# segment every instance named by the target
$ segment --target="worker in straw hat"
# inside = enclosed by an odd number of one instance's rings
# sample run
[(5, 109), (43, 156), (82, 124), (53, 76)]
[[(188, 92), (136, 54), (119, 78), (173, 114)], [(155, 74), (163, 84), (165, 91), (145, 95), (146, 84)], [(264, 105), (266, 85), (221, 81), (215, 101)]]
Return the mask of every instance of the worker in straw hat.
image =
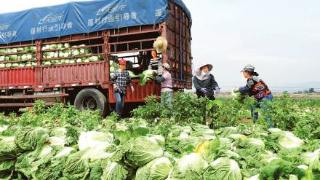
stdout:
[(198, 97), (207, 97), (211, 100), (214, 100), (215, 98), (215, 91), (218, 92), (219, 92), (220, 89), (214, 77), (211, 73), (212, 69), (213, 68), (211, 64), (205, 64), (196, 70), (195, 75), (193, 78), (193, 84), (196, 90), (196, 93)]
[(268, 114), (269, 109), (270, 111), (269, 103), (272, 101), (273, 97), (271, 92), (269, 88), (265, 82), (261, 79), (259, 78), (259, 74), (255, 71), (255, 67), (254, 66), (249, 64), (244, 67), (241, 71), (243, 75), (247, 82), (245, 86), (235, 89), (234, 92), (238, 92), (242, 95), (246, 95), (255, 97), (256, 102), (255, 104), (251, 106), (251, 115), (254, 122), (258, 121), (258, 112), (256, 112), (256, 109), (259, 108), (264, 112), (262, 113), (267, 115), (265, 119), (269, 127), (273, 127), (271, 120), (271, 118)]
[(161, 76), (162, 74), (163, 67), (162, 66), (162, 58), (159, 57), (158, 54), (166, 52), (166, 51), (168, 44), (167, 40), (163, 37), (161, 36), (157, 38), (153, 45), (154, 49), (151, 52), (151, 59), (148, 68), (149, 70), (153, 70), (155, 75), (157, 76)]

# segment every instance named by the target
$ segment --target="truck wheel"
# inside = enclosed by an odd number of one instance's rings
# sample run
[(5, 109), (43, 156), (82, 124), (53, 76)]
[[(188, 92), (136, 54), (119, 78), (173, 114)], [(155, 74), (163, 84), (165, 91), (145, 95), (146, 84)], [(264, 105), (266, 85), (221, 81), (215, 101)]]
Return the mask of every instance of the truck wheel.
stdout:
[(98, 90), (93, 88), (88, 88), (80, 91), (76, 96), (74, 103), (75, 107), (80, 110), (99, 110), (102, 116), (105, 116), (109, 109), (108, 106), (109, 108), (105, 95)]

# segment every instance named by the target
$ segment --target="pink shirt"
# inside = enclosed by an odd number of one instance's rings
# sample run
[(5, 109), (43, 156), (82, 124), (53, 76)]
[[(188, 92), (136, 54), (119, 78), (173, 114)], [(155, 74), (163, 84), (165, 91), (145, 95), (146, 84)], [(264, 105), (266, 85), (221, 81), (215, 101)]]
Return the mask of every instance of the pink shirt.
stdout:
[(168, 92), (173, 91), (172, 86), (173, 88), (172, 81), (172, 77), (170, 73), (166, 70), (164, 70), (162, 74), (162, 76), (165, 80), (161, 83), (161, 92)]

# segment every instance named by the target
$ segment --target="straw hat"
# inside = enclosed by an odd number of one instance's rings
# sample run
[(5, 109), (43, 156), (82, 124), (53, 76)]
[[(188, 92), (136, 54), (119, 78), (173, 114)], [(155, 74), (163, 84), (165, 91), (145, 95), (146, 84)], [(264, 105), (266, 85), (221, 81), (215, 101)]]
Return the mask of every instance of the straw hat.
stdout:
[(157, 52), (157, 53), (161, 53), (166, 51), (168, 46), (168, 41), (166, 40), (167, 39), (161, 36), (159, 36), (154, 43), (153, 46)]

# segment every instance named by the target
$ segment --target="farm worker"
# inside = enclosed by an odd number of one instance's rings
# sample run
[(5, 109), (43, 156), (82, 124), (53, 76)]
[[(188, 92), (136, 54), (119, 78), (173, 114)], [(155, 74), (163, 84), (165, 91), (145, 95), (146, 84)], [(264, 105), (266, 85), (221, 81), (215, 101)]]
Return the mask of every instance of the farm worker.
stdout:
[(151, 53), (152, 59), (150, 61), (148, 69), (153, 71), (155, 77), (155, 81), (160, 84), (161, 84), (162, 78), (163, 69), (162, 64), (162, 58), (159, 58), (156, 50), (152, 50)]
[[(270, 90), (267, 85), (263, 80), (259, 78), (259, 74), (255, 71), (255, 67), (252, 65), (246, 65), (241, 72), (242, 72), (244, 77), (247, 81), (246, 85), (235, 90), (233, 91), (236, 92), (240, 92), (241, 95), (247, 95), (252, 96), (255, 98), (256, 102), (255, 104), (251, 106), (251, 115), (254, 122), (255, 123), (258, 119), (259, 114), (256, 111), (257, 107), (261, 109), (263, 113), (267, 113), (270, 109), (267, 102), (271, 102), (273, 98), (273, 96)], [(266, 122), (267, 122), (269, 127), (273, 127), (270, 116), (267, 115), (265, 118)]]
[(162, 73), (162, 60), (160, 57), (159, 58), (156, 50), (152, 50), (151, 53), (151, 58), (148, 68), (149, 70), (153, 70), (155, 75), (160, 75), (161, 77)]
[(162, 103), (167, 106), (170, 107), (172, 106), (173, 90), (173, 88), (172, 77), (170, 71), (170, 65), (167, 63), (162, 64), (163, 70), (161, 78), (161, 103)]
[(124, 101), (126, 93), (127, 86), (129, 85), (131, 86), (131, 90), (133, 93), (134, 89), (134, 88), (132, 84), (131, 83), (131, 79), (129, 73), (126, 69), (126, 64), (127, 64), (125, 59), (120, 59), (119, 62), (119, 71), (111, 74), (111, 79), (113, 83), (114, 93), (114, 94), (116, 101), (116, 105), (115, 109), (117, 114), (121, 116), (124, 106)]
[(213, 66), (211, 64), (207, 64), (200, 67), (200, 68), (196, 70), (195, 75), (193, 78), (193, 83), (196, 90), (196, 93), (198, 97), (207, 97), (211, 100), (215, 100), (215, 90), (217, 94), (220, 90), (219, 86), (211, 72)]

